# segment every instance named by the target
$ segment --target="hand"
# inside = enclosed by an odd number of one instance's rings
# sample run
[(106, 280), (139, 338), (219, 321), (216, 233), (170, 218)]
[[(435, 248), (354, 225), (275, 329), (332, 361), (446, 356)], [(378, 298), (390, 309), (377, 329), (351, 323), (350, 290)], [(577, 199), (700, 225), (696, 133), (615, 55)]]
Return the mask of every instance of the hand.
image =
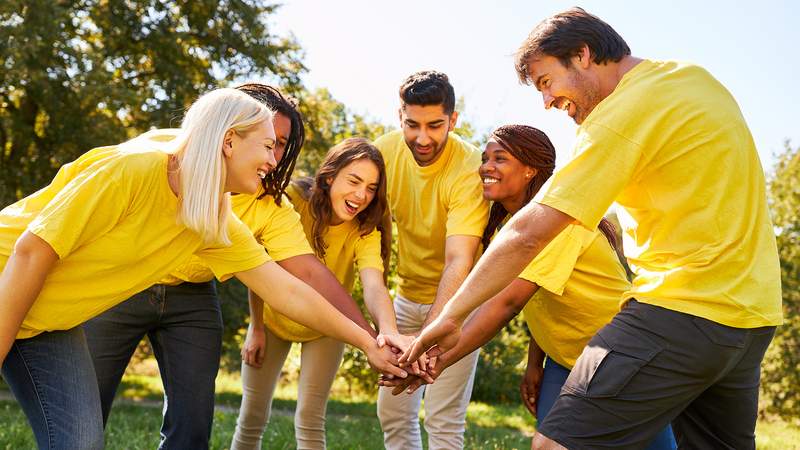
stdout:
[(445, 318), (441, 315), (423, 329), (419, 336), (415, 339), (410, 348), (400, 357), (399, 361), (401, 368), (409, 364), (409, 361), (413, 361), (419, 359), (421, 355), (437, 344), (441, 353), (444, 353), (453, 348), (457, 344), (460, 337), (462, 323), (450, 318)]
[(541, 364), (531, 364), (530, 360), (520, 384), (520, 393), (524, 404), (534, 418), (537, 418), (537, 411), (536, 404), (540, 391), (543, 375), (543, 368)]
[(252, 323), (248, 328), (247, 334), (241, 350), (242, 362), (256, 368), (260, 368), (262, 367), (266, 344), (266, 336), (263, 325), (254, 327)]
[(406, 378), (408, 375), (406, 371), (398, 367), (397, 356), (391, 349), (391, 347), (387, 346), (379, 347), (377, 341), (373, 341), (364, 350), (372, 369), (387, 377), (395, 377)]
[[(379, 334), (376, 340), (380, 348), (386, 345), (391, 346), (393, 352), (401, 354), (407, 351), (411, 344), (414, 340), (416, 336), (404, 335), (396, 332), (394, 333)], [(419, 359), (414, 361), (411, 366), (411, 374), (419, 375), (427, 369), (428, 358), (426, 354), (423, 354)]]
[(398, 395), (405, 390), (409, 394), (414, 392), (423, 385), (429, 384), (433, 384), (435, 380), (449, 365), (441, 354), (437, 346), (429, 351), (430, 360), (436, 360), (435, 365), (429, 365), (428, 371), (424, 372), (420, 375), (414, 375), (402, 380), (388, 380), (382, 379), (378, 381), (381, 386), (394, 387), (391, 394)]

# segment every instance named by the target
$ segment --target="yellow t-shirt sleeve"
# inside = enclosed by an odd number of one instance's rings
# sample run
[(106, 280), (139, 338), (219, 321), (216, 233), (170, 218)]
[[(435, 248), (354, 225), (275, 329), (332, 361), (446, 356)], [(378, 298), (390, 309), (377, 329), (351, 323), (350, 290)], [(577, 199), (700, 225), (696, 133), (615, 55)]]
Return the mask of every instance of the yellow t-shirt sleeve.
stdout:
[(269, 223), (261, 229), (260, 234), (256, 236), (258, 240), (266, 249), (272, 259), (279, 261), (305, 254), (314, 254), (305, 236), (300, 216), (288, 198), (284, 197), (280, 207), (270, 201), (270, 208), (272, 213), (269, 218)]
[(248, 228), (231, 212), (228, 222), (228, 233), (232, 244), (227, 247), (215, 247), (203, 249), (196, 253), (211, 270), (220, 281), (224, 281), (236, 273), (252, 269), (271, 260), (262, 246), (258, 244)]
[(96, 168), (86, 168), (65, 185), (47, 204), (28, 226), (28, 230), (48, 243), (58, 255), (62, 259), (84, 244), (106, 233), (116, 225), (124, 215), (130, 203), (130, 183), (125, 183), (118, 178), (121, 171), (116, 170), (121, 164), (110, 163)]
[(457, 235), (482, 236), (485, 227), (488, 220), (488, 202), (483, 199), (482, 187), (476, 166), (476, 171), (461, 174), (453, 185), (447, 212), (446, 237)]
[(355, 259), (357, 270), (361, 270), (367, 268), (374, 268), (383, 272), (384, 268), (383, 261), (381, 257), (381, 234), (379, 230), (374, 230), (366, 236), (359, 237), (355, 245)]
[(555, 174), (552, 182), (540, 203), (556, 209), (578, 220), (582, 225), (591, 230), (595, 229), (611, 205), (633, 177), (642, 157), (641, 146), (627, 139), (603, 125), (592, 123), (585, 123), (579, 133), (575, 147), (575, 156)]
[(557, 295), (562, 295), (565, 287), (575, 267), (577, 260), (581, 253), (582, 243), (580, 236), (581, 229), (574, 225), (570, 225), (557, 235), (529, 264), (518, 277), (536, 284), (542, 288)]

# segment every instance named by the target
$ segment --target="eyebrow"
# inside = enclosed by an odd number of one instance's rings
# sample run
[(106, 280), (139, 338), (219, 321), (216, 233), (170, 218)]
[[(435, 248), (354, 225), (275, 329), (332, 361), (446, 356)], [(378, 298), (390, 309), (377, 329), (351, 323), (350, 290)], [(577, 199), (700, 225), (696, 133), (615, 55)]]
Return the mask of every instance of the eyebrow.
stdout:
[[(445, 123), (445, 119), (439, 119), (429, 122), (427, 122), (427, 125), (431, 126), (432, 125), (440, 125), (444, 123)], [(405, 118), (405, 122), (409, 124), (419, 124), (418, 122), (411, 119)]]
[(348, 175), (355, 178), (359, 181), (362, 182), (364, 181), (363, 178), (362, 178), (354, 173), (349, 173)]

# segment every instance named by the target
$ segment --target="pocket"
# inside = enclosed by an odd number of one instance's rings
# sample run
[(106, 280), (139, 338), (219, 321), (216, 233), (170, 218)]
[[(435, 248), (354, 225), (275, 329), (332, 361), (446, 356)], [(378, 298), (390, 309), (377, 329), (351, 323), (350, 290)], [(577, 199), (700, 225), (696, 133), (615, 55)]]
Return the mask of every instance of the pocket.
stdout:
[(584, 349), (564, 386), (565, 390), (574, 394), (590, 398), (605, 398), (617, 396), (630, 382), (633, 377), (663, 349), (639, 332), (632, 333), (618, 327), (606, 326), (593, 337)]

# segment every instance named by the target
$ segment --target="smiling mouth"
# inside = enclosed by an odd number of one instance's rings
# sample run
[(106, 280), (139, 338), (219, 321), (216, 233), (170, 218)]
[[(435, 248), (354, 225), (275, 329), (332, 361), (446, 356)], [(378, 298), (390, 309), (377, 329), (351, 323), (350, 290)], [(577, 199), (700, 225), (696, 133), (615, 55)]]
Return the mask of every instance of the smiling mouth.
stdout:
[(483, 184), (486, 185), (495, 184), (499, 182), (499, 179), (488, 177), (483, 177), (482, 180)]
[(350, 215), (354, 215), (358, 212), (359, 205), (352, 202), (348, 200), (345, 200), (345, 208)]

